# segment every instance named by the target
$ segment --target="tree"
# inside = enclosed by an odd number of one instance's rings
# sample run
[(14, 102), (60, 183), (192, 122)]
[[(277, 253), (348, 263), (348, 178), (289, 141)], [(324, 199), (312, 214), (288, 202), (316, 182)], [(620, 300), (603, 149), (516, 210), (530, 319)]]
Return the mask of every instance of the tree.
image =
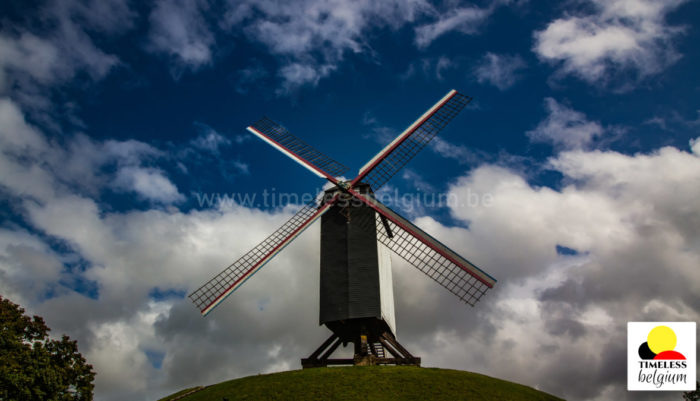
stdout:
[(38, 316), (25, 316), (23, 308), (0, 296), (0, 370), (0, 400), (6, 401), (23, 400), (58, 400), (62, 401), (81, 400), (92, 400), (93, 394), (95, 372), (78, 351), (77, 342), (64, 335), (60, 340), (52, 339), (48, 336), (49, 329), (42, 318)]
[(694, 391), (684, 392), (683, 397), (684, 401), (696, 401), (700, 400), (700, 381), (696, 381), (696, 390)]

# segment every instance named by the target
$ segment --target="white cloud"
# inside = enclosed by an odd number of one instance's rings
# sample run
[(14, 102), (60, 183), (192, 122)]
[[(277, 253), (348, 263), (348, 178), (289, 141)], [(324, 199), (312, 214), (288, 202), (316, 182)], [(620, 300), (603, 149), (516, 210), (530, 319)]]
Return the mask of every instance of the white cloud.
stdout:
[(368, 127), (371, 131), (370, 133), (366, 133), (361, 136), (365, 139), (371, 139), (384, 147), (400, 134), (400, 133), (393, 128), (381, 125), (379, 121), (373, 116), (371, 112), (368, 111), (363, 114), (363, 124)]
[(98, 142), (80, 134), (65, 137), (62, 145), (48, 141), (36, 127), (27, 123), (24, 115), (16, 103), (7, 98), (0, 98), (0, 166), (9, 173), (0, 176), (0, 185), (21, 196), (28, 196), (39, 202), (45, 202), (56, 196), (77, 190), (86, 194), (95, 195), (113, 179), (110, 173), (103, 171), (106, 166), (116, 166), (118, 171), (117, 180), (117, 187), (136, 191), (147, 198), (167, 202), (179, 200), (181, 196), (168, 180), (158, 171), (140, 167), (145, 162), (162, 157), (162, 152), (145, 143), (133, 140), (121, 141), (110, 140)]
[(415, 28), (415, 39), (416, 45), (420, 48), (424, 48), (428, 46), (439, 37), (450, 31), (456, 31), (465, 34), (473, 34), (477, 32), (483, 22), (485, 22), (495, 9), (496, 3), (487, 8), (480, 8), (475, 6), (457, 7), (439, 15), (437, 21)]
[(30, 33), (26, 32), (16, 36), (0, 34), (0, 67), (4, 81), (0, 83), (0, 90), (5, 93), (9, 91), (11, 84), (17, 84), (29, 91), (33, 91), (32, 84), (47, 85), (64, 82), (73, 78), (77, 72), (83, 71), (96, 80), (103, 78), (119, 61), (115, 56), (106, 54), (95, 47), (86, 34), (72, 24), (59, 25), (62, 29), (54, 36), (47, 38), (42, 38)]
[(0, 98), (0, 138), (2, 149), (11, 149), (17, 152), (22, 152), (30, 149), (34, 151), (41, 150), (46, 146), (42, 136), (38, 133), (36, 129), (27, 123), (23, 114), (20, 109), (13, 101), (8, 98)]
[[(577, 150), (563, 153), (551, 160), (551, 166), (576, 183), (558, 190), (532, 186), (514, 172), (491, 166), (482, 166), (456, 183), (451, 191), (464, 199), (471, 193), (493, 195), (491, 206), (453, 208), (454, 216), (469, 223), (469, 229), (460, 233), (432, 222), (437, 238), (445, 238), (466, 256), (499, 279), (499, 286), (477, 308), (482, 308), (479, 327), (489, 327), (481, 318), (491, 322), (494, 332), (475, 341), (479, 348), (469, 340), (479, 334), (447, 336), (471, 350), (482, 349), (484, 353), (472, 351), (450, 356), (442, 346), (426, 346), (426, 353), (437, 351), (435, 358), (459, 366), (478, 363), (487, 374), (527, 383), (568, 399), (634, 399), (624, 388), (626, 355), (626, 321), (667, 319), (698, 320), (698, 301), (695, 295), (700, 288), (696, 267), (700, 261), (700, 207), (693, 200), (700, 196), (700, 155), (694, 147), (692, 154), (669, 146), (649, 154), (627, 155), (611, 152)], [(556, 255), (556, 244), (579, 250), (578, 257)]]
[[(152, 399), (190, 384), (218, 381), (252, 372), (266, 372), (287, 363), (296, 366), (299, 355), (309, 352), (311, 347), (300, 345), (299, 338), (308, 338), (310, 343), (321, 342), (325, 333), (317, 327), (316, 316), (306, 311), (315, 307), (317, 273), (299, 260), (313, 265), (319, 263), (314, 251), (319, 234), (313, 229), (267, 266), (214, 313), (215, 319), (203, 319), (188, 301), (180, 298), (156, 302), (160, 311), (151, 312), (154, 306), (148, 295), (152, 287), (192, 290), (194, 286), (201, 284), (276, 228), (289, 214), (265, 213), (240, 207), (189, 213), (148, 211), (123, 213), (103, 213), (88, 201), (74, 198), (30, 211), (35, 225), (49, 234), (67, 240), (89, 262), (90, 268), (83, 273), (85, 278), (99, 283), (99, 299), (92, 300), (66, 295), (37, 304), (57, 333), (67, 326), (78, 325), (70, 333), (84, 333), (79, 337), (81, 349), (98, 371), (97, 394), (99, 399)], [(165, 353), (162, 371), (151, 367), (144, 352), (152, 348)], [(284, 351), (277, 355), (262, 356), (275, 344), (282, 344)], [(242, 360), (234, 365), (225, 362), (234, 356)], [(245, 348), (230, 347), (231, 338)], [(289, 302), (301, 305), (290, 311)], [(80, 311), (80, 315), (68, 316), (69, 311)], [(13, 268), (2, 264), (2, 270)]]
[(173, 203), (184, 200), (184, 196), (180, 194), (175, 185), (165, 176), (164, 172), (153, 168), (144, 168), (129, 166), (120, 169), (116, 174), (115, 183), (116, 187), (125, 190), (135, 192), (145, 199), (166, 204)]
[(668, 25), (665, 20), (666, 15), (680, 6), (686, 0), (591, 0), (588, 9), (593, 9), (592, 13), (562, 17), (549, 23), (546, 28), (534, 34), (535, 44), (533, 49), (541, 59), (559, 66), (559, 74), (572, 74), (592, 84), (608, 84), (613, 77), (630, 70), (640, 78), (658, 73), (680, 57), (673, 44), (673, 40), (683, 29)]
[(605, 130), (598, 122), (589, 121), (583, 113), (574, 110), (559, 103), (552, 98), (545, 98), (545, 106), (548, 112), (548, 116), (533, 130), (526, 132), (527, 136), (533, 141), (550, 143), (556, 147), (561, 148), (583, 148), (587, 147), (597, 138), (604, 134)]
[(14, 299), (16, 303), (21, 301), (34, 302), (42, 297), (58, 284), (63, 267), (63, 262), (58, 255), (54, 252), (38, 237), (20, 229), (11, 230), (5, 229), (0, 229), (0, 264), (7, 267), (0, 270), (0, 292), (7, 298)]
[(225, 20), (229, 29), (242, 29), (248, 37), (265, 45), (273, 55), (278, 56), (283, 60), (279, 73), (283, 84), (277, 93), (283, 93), (307, 85), (313, 86), (335, 69), (342, 60), (346, 52), (359, 53), (366, 51), (368, 46), (363, 36), (374, 27), (387, 26), (395, 29), (415, 19), (417, 15), (430, 9), (429, 5), (422, 0), (400, 1), (372, 1), (366, 0), (350, 2), (338, 0), (330, 1), (308, 0), (290, 3), (286, 1), (273, 0), (249, 2), (230, 1)]
[(306, 0), (300, 3), (290, 3), (282, 1), (255, 2), (250, 7), (262, 13), (263, 17), (253, 22), (248, 29), (251, 35), (267, 45), (274, 54), (304, 55), (316, 49), (324, 52), (326, 57), (335, 58), (340, 57), (345, 50), (359, 52), (363, 46), (361, 33), (373, 23), (392, 25), (397, 27), (408, 21), (412, 21), (416, 15), (427, 7), (426, 3), (417, 0), (405, 2), (401, 1), (378, 2), (368, 1), (351, 2)]
[(0, 36), (0, 96), (9, 96), (36, 121), (42, 121), (43, 125), (57, 127), (55, 120), (58, 114), (62, 120), (70, 120), (77, 125), (82, 124), (73, 114), (74, 105), (67, 103), (61, 111), (57, 112), (51, 98), (56, 94), (55, 89), (79, 77), (84, 83), (101, 80), (122, 63), (118, 57), (99, 48), (95, 42), (106, 43), (133, 28), (135, 15), (129, 8), (126, 0), (86, 0), (47, 1), (39, 5), (31, 12), (23, 16), (21, 25), (11, 20), (6, 21)]
[[(276, 75), (281, 82), (276, 94), (282, 95), (306, 86), (314, 86), (336, 69), (348, 52), (373, 54), (366, 37), (373, 29), (382, 28), (397, 29), (423, 15), (438, 15), (437, 21), (416, 28), (418, 46), (425, 46), (450, 29), (473, 34), (477, 26), (491, 14), (494, 8), (504, 2), (500, 1), (494, 6), (482, 9), (474, 7), (450, 8), (442, 16), (428, 3), (423, 0), (377, 2), (368, 0), (349, 2), (337, 0), (331, 1), (307, 0), (292, 3), (276, 0), (261, 1), (229, 1), (218, 26), (229, 33), (246, 35), (249, 39), (263, 44), (273, 56), (277, 57), (280, 65)], [(173, 72), (176, 77), (185, 69), (196, 70), (211, 63), (216, 42), (215, 32), (207, 26), (203, 13), (208, 7), (203, 1), (185, 2), (178, 0), (159, 0), (150, 15), (149, 49), (171, 55), (178, 62)], [(250, 81), (257, 80), (268, 74), (264, 69), (254, 66), (241, 70), (237, 91), (245, 92)], [(439, 59), (435, 72), (441, 79), (441, 71), (450, 66), (448, 59)]]
[(445, 56), (440, 56), (433, 58), (423, 58), (410, 63), (406, 71), (399, 76), (401, 80), (406, 80), (415, 76), (417, 72), (421, 72), (428, 78), (434, 78), (438, 80), (443, 80), (443, 73), (450, 69), (456, 69), (459, 67), (459, 63), (452, 60)]
[(700, 110), (696, 110), (695, 118), (686, 118), (676, 111), (671, 113), (671, 120), (675, 123), (679, 124), (685, 128), (688, 127), (692, 128), (700, 126)]
[(700, 139), (697, 138), (690, 141), (690, 145), (692, 150), (696, 155), (700, 155)]
[(149, 158), (155, 158), (161, 156), (163, 152), (146, 143), (136, 140), (130, 139), (125, 141), (107, 140), (102, 144), (103, 148), (102, 150), (109, 158), (113, 158), (121, 165), (132, 165), (139, 164), (142, 159)]
[[(105, 393), (121, 393), (123, 397), (133, 399), (141, 396), (149, 391), (149, 386), (153, 386), (153, 368), (148, 359), (146, 351), (157, 350), (159, 346), (158, 341), (155, 337), (153, 327), (158, 319), (166, 318), (172, 304), (168, 302), (148, 302), (127, 319), (118, 321), (109, 321), (90, 326), (93, 337), (92, 341), (93, 345), (85, 355), (88, 360), (101, 367), (100, 374), (105, 376), (97, 382)], [(124, 383), (129, 383), (129, 387), (125, 390)]]
[(437, 136), (431, 142), (430, 147), (434, 152), (443, 157), (456, 160), (461, 164), (475, 164), (483, 160), (485, 155), (481, 152), (470, 149), (466, 146), (453, 144)]
[[(16, 34), (4, 33), (0, 35), (0, 69), (4, 69), (5, 80), (10, 79), (25, 86), (28, 82), (22, 82), (27, 76), (40, 85), (61, 83), (71, 79), (80, 71), (87, 73), (94, 80), (102, 79), (111, 69), (119, 64), (118, 58), (97, 48), (86, 30), (113, 35), (122, 33), (132, 28), (135, 16), (125, 1), (117, 0), (80, 2), (70, 0), (61, 2), (52, 2), (40, 9), (41, 20), (37, 25), (45, 24), (47, 29), (37, 29), (41, 34), (21, 28), (15, 30)], [(8, 82), (0, 82), (0, 89), (7, 88)]]
[(438, 59), (435, 66), (436, 76), (439, 80), (443, 79), (442, 72), (450, 68), (455, 67), (455, 63), (450, 60), (449, 58), (442, 56), (438, 58)]
[(148, 48), (156, 52), (161, 52), (170, 55), (176, 66), (170, 70), (176, 78), (186, 69), (195, 71), (211, 63), (212, 59), (212, 51), (215, 41), (214, 35), (210, 30), (205, 19), (203, 11), (209, 7), (204, 1), (167, 0), (159, 0), (156, 4), (149, 17), (150, 25)]
[(495, 86), (502, 91), (507, 89), (514, 85), (520, 77), (520, 71), (527, 67), (525, 61), (518, 55), (499, 55), (489, 52), (487, 52), (474, 69), (474, 75), (479, 83), (488, 83)]
[(51, 14), (61, 14), (66, 18), (70, 18), (80, 24), (83, 24), (88, 29), (113, 35), (123, 33), (133, 28), (137, 16), (136, 12), (129, 7), (129, 0), (90, 0), (86, 1), (74, 0), (66, 0), (59, 2), (54, 2), (48, 10)]
[(231, 145), (231, 141), (206, 124), (200, 123), (195, 123), (195, 126), (200, 134), (194, 139), (190, 141), (193, 147), (215, 154), (219, 154), (219, 147)]
[(282, 77), (283, 84), (277, 91), (278, 94), (285, 94), (306, 85), (316, 86), (319, 80), (327, 76), (333, 71), (334, 67), (330, 65), (317, 66), (312, 64), (292, 63), (281, 68), (279, 72), (279, 76)]
[[(59, 52), (56, 46), (47, 41), (28, 33), (26, 33), (18, 37), (0, 36), (0, 59), (2, 63), (0, 66), (5, 70), (10, 69), (27, 73), (40, 82), (49, 82), (54, 80), (65, 74), (60, 66), (57, 65)], [(5, 81), (3, 87), (8, 85)]]

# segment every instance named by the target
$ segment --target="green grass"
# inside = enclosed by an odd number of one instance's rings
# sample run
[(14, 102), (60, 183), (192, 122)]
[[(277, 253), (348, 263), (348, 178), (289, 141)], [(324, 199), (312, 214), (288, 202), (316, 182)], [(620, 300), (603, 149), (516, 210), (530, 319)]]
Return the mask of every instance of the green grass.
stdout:
[[(389, 366), (372, 366), (366, 367), (318, 368), (247, 377), (224, 382), (207, 387), (182, 399), (184, 401), (261, 400), (452, 400), (456, 399), (517, 401), (524, 400), (561, 400), (556, 397), (522, 385), (474, 373), (447, 369)], [(172, 395), (161, 400), (171, 399)]]
[(187, 388), (177, 392), (159, 400), (160, 401), (169, 401), (175, 399), (179, 396), (189, 392), (199, 387), (190, 387), (192, 388)]

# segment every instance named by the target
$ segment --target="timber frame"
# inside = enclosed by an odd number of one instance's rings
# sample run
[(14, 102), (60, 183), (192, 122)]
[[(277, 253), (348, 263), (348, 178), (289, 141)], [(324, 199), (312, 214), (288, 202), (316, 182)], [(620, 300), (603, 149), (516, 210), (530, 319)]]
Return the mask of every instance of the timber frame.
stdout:
[[(303, 369), (310, 368), (343, 365), (365, 366), (378, 365), (399, 365), (420, 366), (421, 358), (413, 356), (410, 352), (403, 347), (389, 331), (384, 331), (375, 336), (370, 336), (368, 341), (368, 336), (363, 334), (354, 342), (355, 354), (353, 358), (337, 359), (329, 358), (342, 343), (345, 346), (348, 342), (344, 342), (338, 334), (334, 333), (323, 343), (307, 358), (300, 359)], [(386, 355), (387, 351), (390, 357)]]

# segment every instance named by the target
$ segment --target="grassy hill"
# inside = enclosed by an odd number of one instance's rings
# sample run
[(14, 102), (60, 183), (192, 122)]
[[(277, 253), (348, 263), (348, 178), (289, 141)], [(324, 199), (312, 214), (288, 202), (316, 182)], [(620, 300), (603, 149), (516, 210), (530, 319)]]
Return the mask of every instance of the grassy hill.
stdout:
[(258, 400), (327, 400), (411, 400), (415, 399), (442, 400), (466, 399), (471, 400), (510, 400), (514, 401), (527, 400), (561, 400), (556, 397), (519, 384), (469, 372), (445, 369), (390, 366), (371, 366), (365, 367), (323, 368), (300, 370), (246, 377), (205, 387), (182, 398), (177, 398), (195, 389), (186, 389), (159, 401), (168, 401), (176, 399), (187, 401)]

